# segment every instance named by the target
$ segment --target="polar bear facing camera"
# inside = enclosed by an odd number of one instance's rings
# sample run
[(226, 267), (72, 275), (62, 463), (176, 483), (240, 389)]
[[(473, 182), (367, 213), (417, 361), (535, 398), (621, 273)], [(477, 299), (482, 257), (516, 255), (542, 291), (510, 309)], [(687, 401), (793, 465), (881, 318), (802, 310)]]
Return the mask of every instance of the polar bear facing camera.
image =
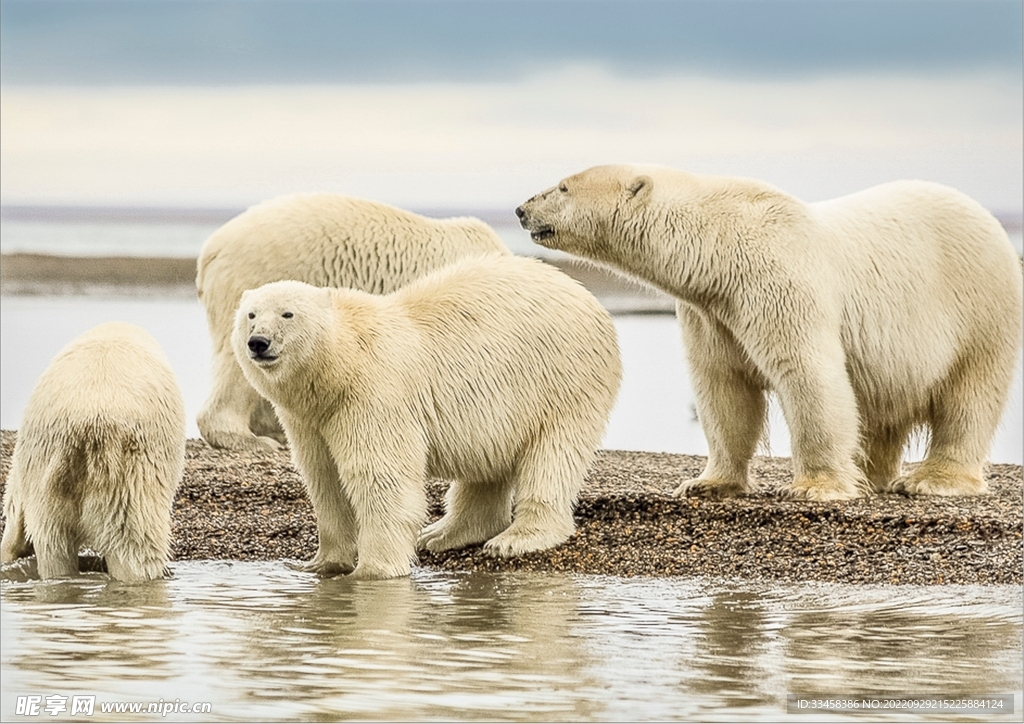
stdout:
[(105, 557), (109, 576), (122, 581), (142, 581), (164, 576), (170, 549), (171, 509), (174, 495), (183, 475), (185, 447), (185, 417), (183, 400), (174, 374), (158, 343), (142, 328), (117, 321), (97, 326), (75, 339), (52, 360), (31, 394), (16, 441), (4, 501), (6, 527), (0, 547), (4, 564), (36, 551), (39, 576), (45, 579), (77, 575), (79, 548), (87, 546)]
[(483, 542), (489, 552), (504, 557), (547, 548), (565, 541), (574, 532), (573, 506), (603, 432), (618, 389), (621, 373), (615, 328), (607, 312), (583, 286), (544, 263), (503, 254), (462, 260), (384, 296), (282, 280), (242, 294), (232, 343), (247, 380), (274, 405), (286, 431), (317, 516), (320, 548), (305, 569), (325, 575), (347, 573), (368, 579), (408, 575), (426, 513), (425, 476), (451, 480), (444, 517), (422, 530), (418, 544), (435, 552)]
[[(1020, 261), (999, 222), (975, 201), (950, 188), (919, 181), (897, 181), (831, 201), (807, 204), (758, 181), (691, 174), (660, 167), (605, 166), (588, 169), (529, 199), (516, 212), (535, 242), (599, 262), (640, 278), (675, 296), (699, 415), (710, 448), (707, 466), (699, 477), (681, 484), (675, 494), (732, 495), (749, 491), (748, 467), (763, 430), (767, 390), (776, 392), (791, 433), (795, 477), (788, 494), (818, 500), (852, 498), (870, 489), (918, 494), (969, 495), (986, 491), (982, 467), (1007, 398), (1021, 344), (1022, 280)], [(930, 432), (927, 457), (914, 471), (902, 476), (901, 457), (910, 432), (921, 427)]]
[(313, 285), (351, 288), (384, 295), (433, 270), (466, 256), (509, 252), (490, 226), (474, 218), (431, 219), (381, 203), (335, 194), (308, 194), (282, 197), (255, 206), (223, 225), (206, 241), (199, 256), (196, 282), (199, 297), (205, 308), (213, 346), (213, 388), (196, 421), (204, 439), (214, 447), (251, 450), (278, 449), (285, 440), (273, 412), (245, 380), (230, 346), (234, 317), (242, 292), (274, 281), (290, 279), (308, 282)]

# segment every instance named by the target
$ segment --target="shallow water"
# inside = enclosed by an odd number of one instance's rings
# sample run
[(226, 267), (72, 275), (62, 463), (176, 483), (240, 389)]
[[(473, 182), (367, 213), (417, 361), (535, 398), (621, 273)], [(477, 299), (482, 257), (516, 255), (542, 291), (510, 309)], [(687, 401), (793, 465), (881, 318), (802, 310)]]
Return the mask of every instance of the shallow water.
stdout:
[(137, 585), (118, 584), (97, 573), (57, 582), (5, 581), (2, 588), (2, 719), (16, 718), (17, 696), (95, 696), (95, 718), (119, 718), (99, 711), (104, 702), (209, 702), (209, 714), (171, 716), (180, 720), (462, 719), (543, 720), (775, 719), (786, 716), (786, 693), (817, 697), (1015, 695), (1014, 710), (1020, 712), (1022, 614), (1019, 587), (870, 587), (827, 584), (769, 585), (697, 579), (643, 579), (545, 574), (452, 574), (415, 569), (410, 578), (379, 582), (322, 581), (279, 563), (179, 562), (173, 579)]

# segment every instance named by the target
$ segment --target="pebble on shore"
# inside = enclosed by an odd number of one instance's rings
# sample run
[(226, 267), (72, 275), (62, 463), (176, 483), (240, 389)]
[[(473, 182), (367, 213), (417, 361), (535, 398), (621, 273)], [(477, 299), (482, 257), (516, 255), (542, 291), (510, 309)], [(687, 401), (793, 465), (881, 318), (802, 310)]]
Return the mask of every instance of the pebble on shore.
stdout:
[[(601, 451), (582, 491), (576, 511), (577, 531), (569, 541), (556, 548), (511, 559), (492, 559), (479, 546), (438, 554), (420, 552), (418, 566), (455, 571), (549, 571), (626, 576), (708, 576), (777, 581), (816, 581), (881, 584), (1022, 584), (1024, 566), (1024, 473), (1019, 465), (990, 465), (987, 472), (990, 494), (981, 497), (911, 498), (893, 494), (875, 495), (851, 501), (823, 503), (780, 499), (774, 492), (792, 479), (789, 459), (756, 457), (752, 471), (761, 491), (748, 497), (720, 500), (672, 497), (671, 492), (681, 480), (699, 475), (705, 461), (702, 457), (623, 451)], [(258, 457), (213, 449), (201, 440), (189, 440), (185, 476), (174, 504), (172, 560), (209, 559), (256, 560), (309, 559), (317, 549), (315, 519), (300, 478), (285, 452)], [(5, 488), (16, 433), (3, 430), (0, 448), (0, 477)], [(446, 483), (431, 480), (427, 487), (431, 520), (440, 516)]]

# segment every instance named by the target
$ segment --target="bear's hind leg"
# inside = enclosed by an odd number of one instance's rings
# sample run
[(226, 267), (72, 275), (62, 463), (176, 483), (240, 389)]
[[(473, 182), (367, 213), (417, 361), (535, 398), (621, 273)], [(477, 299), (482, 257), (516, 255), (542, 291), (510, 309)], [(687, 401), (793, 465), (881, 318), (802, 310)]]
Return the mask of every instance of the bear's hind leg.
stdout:
[[(579, 441), (568, 440), (551, 434), (542, 433), (523, 451), (513, 476), (514, 512), (512, 522), (506, 529), (486, 542), (483, 549), (490, 554), (502, 557), (508, 557), (551, 548), (567, 540), (575, 530), (573, 508), (594, 452), (583, 449)], [(572, 429), (573, 425), (555, 423), (561, 427)]]
[(446, 495), (444, 516), (421, 531), (416, 548), (437, 552), (461, 548), (483, 542), (502, 532), (510, 525), (512, 518), (512, 484), (508, 479), (495, 482), (452, 482)]
[(38, 474), (34, 496), (38, 496), (31, 506), (22, 508), (26, 532), (31, 536), (37, 559), (38, 575), (43, 579), (71, 577), (78, 575), (78, 552), (81, 542), (81, 490), (87, 483), (82, 479), (88, 468), (84, 444), (63, 430), (57, 432), (49, 441), (47, 452), (49, 459), (43, 472), (30, 466), (24, 473), (34, 476)]
[[(261, 422), (260, 405), (265, 403), (258, 393), (249, 385), (235, 359), (229, 345), (214, 353), (213, 389), (197, 416), (197, 425), (204, 440), (213, 447), (259, 453), (279, 451), (283, 445), (271, 437), (254, 435), (250, 428), (252, 421)], [(266, 425), (260, 424), (260, 432), (265, 432)]]
[(282, 447), (287, 446), (287, 438), (274, 410), (272, 403), (262, 397), (252, 413), (250, 419), (250, 430), (257, 438), (266, 437), (277, 441)]
[(6, 524), (0, 547), (0, 563), (6, 564), (33, 554), (34, 548), (27, 538), (24, 522), (24, 516), (20, 506), (13, 504), (8, 506)]
[(122, 550), (110, 551), (104, 556), (109, 576), (116, 580), (126, 582), (139, 582), (164, 578), (170, 574), (163, 556), (152, 556), (140, 557), (136, 552), (126, 555)]
[(48, 528), (34, 539), (39, 577), (44, 580), (77, 576), (79, 572), (78, 565), (78, 544), (75, 532), (63, 526), (57, 526), (49, 527), (49, 523), (43, 520), (42, 524)]
[(863, 452), (858, 461), (858, 466), (874, 492), (884, 492), (900, 474), (902, 456), (910, 430), (910, 426), (888, 427), (864, 433), (862, 442)]
[(708, 462), (699, 477), (682, 482), (674, 491), (674, 496), (732, 497), (750, 492), (749, 465), (764, 429), (766, 406), (764, 385), (758, 383), (757, 374), (727, 329), (682, 303), (677, 303), (677, 313), (689, 365), (699, 419), (709, 447)]
[(909, 474), (893, 482), (891, 490), (909, 495), (977, 495), (986, 493), (988, 488), (984, 475), (984, 464), (1001, 415), (1012, 379), (1013, 365), (993, 363), (992, 359), (981, 355), (961, 364), (948, 382), (932, 393), (931, 436), (926, 459)]
[(168, 454), (167, 446), (172, 449), (181, 443), (159, 440), (142, 433), (125, 432), (122, 438), (109, 437), (97, 456), (92, 458), (82, 503), (80, 529), (81, 543), (97, 551), (105, 559), (107, 572), (115, 581), (134, 582), (156, 579), (164, 576), (170, 551), (172, 501), (179, 477), (173, 452)]

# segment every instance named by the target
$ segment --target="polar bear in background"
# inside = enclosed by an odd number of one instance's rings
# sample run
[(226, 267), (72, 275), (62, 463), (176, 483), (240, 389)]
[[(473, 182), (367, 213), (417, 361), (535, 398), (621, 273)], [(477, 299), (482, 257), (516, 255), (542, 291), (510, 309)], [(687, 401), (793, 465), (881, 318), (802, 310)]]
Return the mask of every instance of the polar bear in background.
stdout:
[(110, 576), (128, 582), (163, 577), (169, 555), (172, 501), (184, 471), (185, 437), (184, 403), (174, 374), (158, 343), (143, 329), (120, 321), (97, 326), (75, 339), (54, 358), (33, 389), (17, 436), (4, 501), (6, 526), (0, 549), (3, 564), (36, 551), (39, 576), (44, 579), (77, 575), (79, 548), (87, 546), (105, 557)]
[(382, 297), (358, 291), (315, 287), (296, 281), (276, 282), (242, 294), (232, 345), (248, 381), (272, 402), (284, 426), (317, 516), (320, 549), (304, 569), (326, 575), (351, 572), (354, 577), (385, 578), (407, 575), (426, 513), (425, 476), (452, 480), (443, 518), (423, 530), (418, 545), (436, 552), (482, 542), (495, 555), (510, 556), (551, 547), (564, 541), (574, 532), (573, 505), (602, 436), (619, 387), (621, 369), (615, 328), (609, 315), (585, 288), (548, 264), (505, 254), (465, 259)]
[[(525, 202), (516, 212), (535, 241), (625, 271), (675, 296), (700, 419), (709, 445), (708, 465), (699, 477), (681, 484), (675, 494), (734, 495), (749, 491), (748, 466), (763, 430), (767, 390), (776, 392), (792, 435), (795, 476), (789, 494), (815, 500), (854, 498), (869, 489), (921, 494), (966, 495), (984, 493), (983, 465), (1009, 391), (1021, 343), (1022, 297), (1021, 263), (999, 222), (975, 201), (950, 188), (919, 181), (896, 181), (831, 201), (807, 204), (758, 181), (692, 174), (661, 167), (600, 166), (569, 177)], [(927, 459), (909, 475), (901, 477), (901, 456), (910, 433), (921, 426), (931, 430)]]
[(318, 286), (345, 287), (384, 295), (427, 273), (466, 256), (509, 251), (491, 227), (474, 218), (431, 219), (384, 204), (335, 194), (313, 194), (282, 197), (253, 207), (223, 225), (205, 242), (199, 257), (196, 283), (199, 297), (205, 308), (213, 344), (213, 389), (196, 420), (203, 438), (214, 447), (255, 451), (278, 449), (285, 440), (274, 414), (244, 378), (232, 352), (230, 341), (235, 312), (243, 291), (274, 281), (292, 279)]

